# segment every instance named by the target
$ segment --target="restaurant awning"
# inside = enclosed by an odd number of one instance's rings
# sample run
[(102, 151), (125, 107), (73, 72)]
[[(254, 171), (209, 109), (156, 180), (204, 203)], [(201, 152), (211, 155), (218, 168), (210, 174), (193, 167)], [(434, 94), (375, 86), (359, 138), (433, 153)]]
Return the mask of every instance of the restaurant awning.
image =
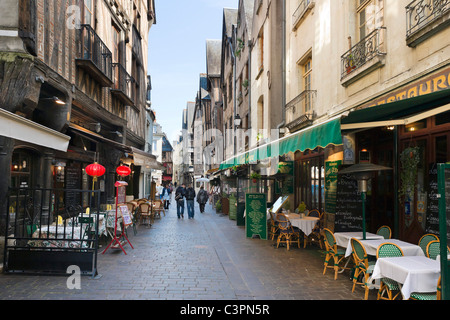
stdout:
[(331, 144), (336, 145), (341, 145), (342, 143), (341, 129), (340, 122), (341, 116), (338, 116), (321, 123), (309, 127), (274, 141), (270, 143), (253, 149), (226, 160), (220, 166), (220, 170), (226, 169), (238, 165), (250, 163), (286, 154), (290, 152), (303, 151), (307, 149), (314, 149), (317, 147), (325, 147)]
[(149, 169), (164, 170), (165, 168), (163, 165), (156, 160), (156, 156), (149, 153), (133, 147), (131, 147), (131, 149), (134, 161), (134, 165)]
[(119, 150), (130, 153), (132, 148), (123, 144), (110, 139), (104, 137), (99, 134), (93, 132), (89, 130), (75, 124), (71, 123), (69, 126), (69, 130), (71, 130), (76, 133), (91, 139), (93, 139), (96, 141), (103, 142), (112, 146)]
[(437, 91), (433, 93), (397, 101), (375, 106), (353, 111), (349, 113), (347, 117), (343, 117), (341, 121), (341, 130), (347, 130), (387, 126), (402, 125), (406, 125), (450, 110), (450, 88), (445, 90)]
[(66, 152), (70, 141), (70, 136), (66, 135), (30, 120), (0, 108), (0, 135), (2, 136), (11, 138), (41, 146), (47, 147), (53, 149)]

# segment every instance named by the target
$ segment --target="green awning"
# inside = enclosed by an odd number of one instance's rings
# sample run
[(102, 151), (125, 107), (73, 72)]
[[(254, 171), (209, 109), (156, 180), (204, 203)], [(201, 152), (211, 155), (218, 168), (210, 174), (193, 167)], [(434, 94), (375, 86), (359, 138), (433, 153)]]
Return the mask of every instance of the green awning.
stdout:
[(226, 169), (238, 165), (253, 163), (269, 158), (279, 156), (290, 152), (303, 151), (309, 149), (313, 150), (317, 147), (325, 147), (330, 144), (337, 145), (342, 145), (342, 140), (340, 122), (341, 117), (338, 117), (326, 122), (309, 127), (282, 138), (265, 145), (253, 149), (226, 160), (220, 166), (220, 170)]
[[(450, 89), (445, 89), (428, 94), (406, 99), (366, 108), (350, 112), (347, 117), (343, 117), (341, 121), (341, 125), (342, 130), (368, 127), (372, 127), (394, 125), (403, 125), (408, 123), (407, 119), (410, 118), (416, 122), (421, 118), (416, 116), (422, 114), (424, 119), (432, 115), (447, 111), (446, 105), (450, 103)], [(428, 114), (431, 112), (435, 114)]]

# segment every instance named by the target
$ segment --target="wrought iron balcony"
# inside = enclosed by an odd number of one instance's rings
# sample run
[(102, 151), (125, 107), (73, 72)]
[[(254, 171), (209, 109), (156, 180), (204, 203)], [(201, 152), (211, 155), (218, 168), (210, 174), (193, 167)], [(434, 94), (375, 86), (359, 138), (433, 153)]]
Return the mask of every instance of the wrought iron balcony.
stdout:
[(384, 36), (385, 28), (377, 28), (355, 45), (349, 50), (341, 56), (341, 80), (360, 69), (361, 69), (370, 62), (377, 58), (386, 54), (383, 50)]
[(406, 34), (407, 44), (413, 47), (415, 46), (437, 32), (447, 27), (450, 23), (450, 0), (415, 0), (406, 6), (406, 14), (407, 26)]
[(294, 30), (297, 29), (298, 25), (308, 11), (312, 9), (315, 5), (315, 1), (313, 0), (302, 0), (301, 2), (293, 14), (292, 19), (292, 27)]
[(132, 88), (135, 81), (131, 75), (129, 75), (125, 68), (119, 63), (113, 63), (112, 66), (113, 70), (113, 74), (114, 84), (112, 85), (111, 92), (114, 95), (127, 105), (133, 106), (134, 102), (132, 98)]
[(285, 108), (286, 123), (286, 127), (291, 131), (295, 131), (300, 129), (311, 124), (314, 117), (314, 109), (317, 91), (315, 90), (305, 90), (287, 104)]
[(112, 53), (90, 25), (83, 24), (80, 29), (80, 42), (81, 50), (76, 62), (79, 67), (84, 69), (103, 86), (108, 87), (112, 85)]

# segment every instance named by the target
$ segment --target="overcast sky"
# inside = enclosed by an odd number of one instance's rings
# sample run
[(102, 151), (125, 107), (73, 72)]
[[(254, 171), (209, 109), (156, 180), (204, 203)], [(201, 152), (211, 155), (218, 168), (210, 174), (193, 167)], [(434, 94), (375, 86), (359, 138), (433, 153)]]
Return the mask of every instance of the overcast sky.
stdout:
[(206, 72), (206, 39), (221, 39), (222, 32), (223, 8), (238, 8), (238, 0), (155, 0), (156, 24), (151, 27), (149, 34), (148, 72), (151, 76), (152, 82), (152, 108), (156, 113), (157, 122), (161, 124), (163, 130), (171, 143), (181, 131), (182, 112), (188, 101), (194, 101), (199, 87), (199, 75)]

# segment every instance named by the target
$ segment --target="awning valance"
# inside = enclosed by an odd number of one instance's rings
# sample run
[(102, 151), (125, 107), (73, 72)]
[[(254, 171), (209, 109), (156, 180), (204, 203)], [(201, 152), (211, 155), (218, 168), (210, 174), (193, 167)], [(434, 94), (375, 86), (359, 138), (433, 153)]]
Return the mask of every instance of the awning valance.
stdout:
[(375, 106), (354, 111), (349, 113), (347, 117), (343, 117), (341, 121), (341, 130), (347, 130), (377, 127), (399, 125), (406, 125), (450, 110), (450, 89), (445, 89), (428, 94)]
[(317, 147), (325, 147), (330, 144), (337, 145), (342, 145), (342, 140), (340, 122), (341, 116), (339, 116), (327, 121), (304, 129), (287, 136), (274, 141), (270, 143), (253, 149), (226, 160), (220, 165), (220, 170), (226, 169), (238, 165), (246, 164), (289, 153), (289, 152), (304, 151), (308, 149), (314, 149)]
[(70, 141), (70, 136), (61, 133), (25, 118), (0, 108), (0, 136), (8, 137), (22, 141), (27, 142), (57, 150), (66, 152)]
[(103, 142), (110, 145), (119, 150), (130, 153), (131, 152), (131, 148), (121, 143), (104, 137), (99, 134), (93, 132), (78, 125), (72, 123), (69, 125), (69, 129), (76, 133), (91, 139), (93, 139), (96, 141)]
[(141, 167), (149, 169), (164, 170), (165, 168), (163, 165), (156, 160), (156, 156), (136, 148), (132, 147), (131, 148), (135, 166), (141, 166)]

